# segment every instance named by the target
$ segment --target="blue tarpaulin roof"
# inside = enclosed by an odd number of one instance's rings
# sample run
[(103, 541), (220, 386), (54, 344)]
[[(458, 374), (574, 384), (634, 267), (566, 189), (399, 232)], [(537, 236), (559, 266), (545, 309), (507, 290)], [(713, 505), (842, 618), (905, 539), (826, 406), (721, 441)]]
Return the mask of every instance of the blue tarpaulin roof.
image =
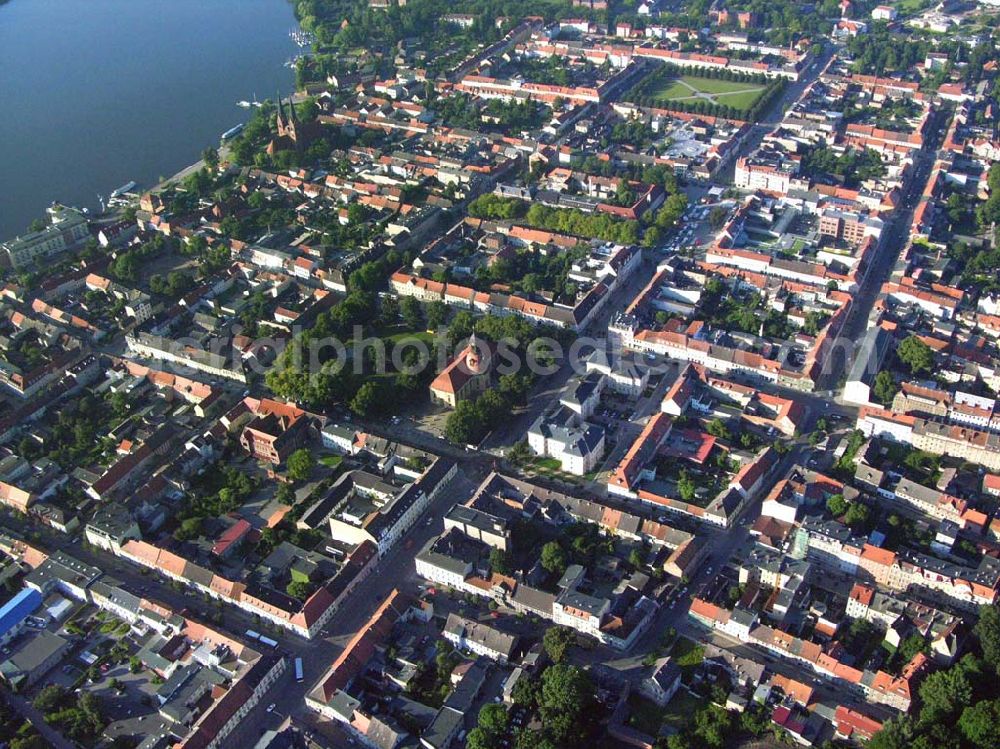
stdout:
[(11, 630), (32, 614), (41, 606), (43, 599), (40, 593), (33, 589), (26, 588), (22, 590), (0, 608), (0, 636), (4, 636)]

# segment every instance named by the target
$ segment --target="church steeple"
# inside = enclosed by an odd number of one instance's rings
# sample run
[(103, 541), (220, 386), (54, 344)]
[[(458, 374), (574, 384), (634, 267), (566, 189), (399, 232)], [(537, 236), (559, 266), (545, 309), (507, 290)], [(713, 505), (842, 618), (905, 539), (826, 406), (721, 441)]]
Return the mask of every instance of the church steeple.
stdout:
[(279, 137), (288, 137), (292, 142), (297, 144), (296, 121), (294, 105), (290, 100), (288, 104), (288, 111), (287, 113), (284, 99), (278, 94), (278, 113), (276, 119), (277, 130)]
[(469, 340), (468, 347), (468, 352), (466, 355), (466, 366), (469, 372), (475, 374), (480, 374), (484, 368), (480, 346), (473, 332)]

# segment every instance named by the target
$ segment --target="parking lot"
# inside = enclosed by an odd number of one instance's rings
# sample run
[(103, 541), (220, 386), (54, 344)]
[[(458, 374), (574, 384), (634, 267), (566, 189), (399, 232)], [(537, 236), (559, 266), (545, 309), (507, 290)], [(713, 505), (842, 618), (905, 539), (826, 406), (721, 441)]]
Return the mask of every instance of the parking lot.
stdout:
[(737, 206), (736, 200), (725, 200), (720, 202), (696, 202), (690, 205), (679, 221), (676, 233), (660, 250), (661, 254), (668, 255), (679, 252), (692, 253), (710, 245), (714, 240), (718, 230), (712, 227), (710, 217), (714, 209), (721, 208), (726, 211), (727, 215)]

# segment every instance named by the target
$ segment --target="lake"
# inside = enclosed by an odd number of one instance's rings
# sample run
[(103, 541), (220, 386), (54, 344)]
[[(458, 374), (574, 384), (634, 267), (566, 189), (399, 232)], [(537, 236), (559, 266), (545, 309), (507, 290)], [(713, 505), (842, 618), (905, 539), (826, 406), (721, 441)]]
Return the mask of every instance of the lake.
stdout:
[(292, 5), (286, 0), (10, 0), (0, 8), (0, 240), (19, 234), (53, 201), (96, 208), (99, 197), (133, 179), (145, 188), (195, 162), (206, 145), (218, 145), (220, 133), (247, 119), (250, 111), (237, 107), (235, 102), (290, 93), (294, 87), (294, 72), (282, 63), (300, 51), (288, 34), (296, 25)]

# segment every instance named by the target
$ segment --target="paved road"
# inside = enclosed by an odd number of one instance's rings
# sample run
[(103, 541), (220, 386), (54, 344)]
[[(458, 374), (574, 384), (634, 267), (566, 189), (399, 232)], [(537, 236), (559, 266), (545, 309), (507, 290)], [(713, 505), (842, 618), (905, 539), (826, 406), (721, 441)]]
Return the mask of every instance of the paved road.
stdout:
[[(519, 410), (508, 420), (487, 436), (480, 448), (488, 450), (501, 450), (524, 438), (534, 420), (556, 400), (570, 378), (577, 371), (582, 372), (583, 361), (575, 362), (564, 356), (557, 372), (542, 379), (529, 395), (527, 406)], [(581, 332), (581, 337), (589, 335), (597, 339), (604, 339), (611, 317), (625, 308), (655, 275), (655, 265), (644, 250), (644, 259), (628, 281), (613, 292), (602, 309), (586, 329)]]
[[(876, 302), (881, 296), (881, 287), (888, 278), (909, 238), (913, 215), (927, 181), (945, 131), (946, 110), (938, 110), (931, 119), (929, 134), (922, 149), (915, 155), (914, 170), (908, 183), (904, 186), (901, 204), (888, 219), (883, 229), (884, 242), (865, 274), (854, 295), (852, 305), (839, 336), (841, 340), (852, 341), (855, 347), (859, 344), (870, 324), (869, 317)], [(836, 347), (825, 365), (825, 371), (817, 384), (822, 388), (835, 388), (852, 364), (856, 349), (851, 351), (849, 356), (844, 348)]]
[(781, 121), (785, 112), (819, 76), (828, 64), (837, 48), (834, 44), (827, 44), (822, 55), (814, 60), (811, 65), (801, 72), (799, 80), (789, 83), (782, 94), (763, 114), (761, 120), (753, 125), (750, 133), (744, 140), (727, 166), (715, 176), (715, 182), (725, 185), (733, 185), (736, 161), (739, 157), (748, 155), (757, 149), (765, 136), (773, 130)]

